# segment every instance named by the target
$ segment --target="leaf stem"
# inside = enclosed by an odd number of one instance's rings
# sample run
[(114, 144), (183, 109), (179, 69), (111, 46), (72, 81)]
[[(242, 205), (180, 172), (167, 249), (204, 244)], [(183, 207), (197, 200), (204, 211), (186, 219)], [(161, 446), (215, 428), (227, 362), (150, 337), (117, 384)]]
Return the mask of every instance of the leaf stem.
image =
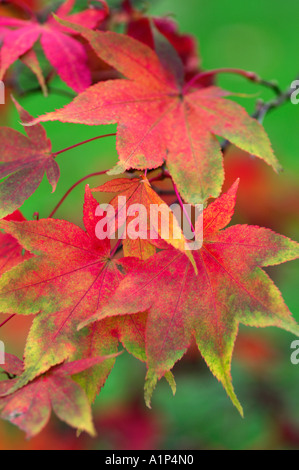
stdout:
[(79, 143), (66, 148), (54, 153), (53, 152), (53, 157), (55, 158), (59, 155), (67, 151), (71, 150), (75, 148), (93, 141), (107, 137), (116, 136), (116, 133), (110, 133), (112, 134), (107, 134), (95, 137)]
[(276, 83), (271, 81), (267, 81), (259, 77), (256, 73), (247, 71), (241, 69), (229, 68), (219, 68), (221, 69), (216, 69), (199, 73), (194, 77), (185, 85), (184, 90), (185, 94), (198, 80), (216, 75), (222, 73), (230, 73), (240, 75), (255, 83), (257, 83), (272, 89), (278, 96), (282, 92)]
[(111, 251), (110, 257), (113, 258), (113, 257), (116, 253), (120, 247), (122, 243), (122, 239), (119, 239), (114, 247)]
[(90, 174), (82, 178), (74, 184), (72, 186), (65, 194), (53, 210), (49, 216), (49, 218), (52, 218), (61, 206), (66, 199), (75, 188), (83, 182), (92, 177), (99, 176), (106, 174), (108, 170), (104, 170), (106, 171), (97, 172)]
[(4, 0), (0, 0), (0, 4), (10, 3), (18, 7), (25, 12), (32, 18), (36, 19), (36, 15), (34, 11), (22, 0), (14, 0), (10, 1)]
[(4, 321), (0, 324), (0, 328), (2, 327), (7, 323), (14, 317), (15, 317), (16, 314), (13, 314)]
[(187, 220), (190, 226), (193, 233), (194, 235), (195, 233), (195, 229), (190, 218), (188, 213), (187, 212), (183, 202), (176, 185), (172, 179), (173, 183), (174, 190), (180, 205)]
[[(264, 120), (268, 113), (278, 108), (286, 103), (290, 98), (294, 90), (292, 87), (290, 87), (284, 91), (280, 91), (280, 92), (276, 98), (268, 102), (259, 101), (257, 102), (256, 111), (250, 116), (257, 120), (262, 124)], [(221, 145), (222, 152), (225, 152), (230, 145), (230, 141), (224, 140)], [(299, 80), (299, 75), (298, 77), (294, 80)]]

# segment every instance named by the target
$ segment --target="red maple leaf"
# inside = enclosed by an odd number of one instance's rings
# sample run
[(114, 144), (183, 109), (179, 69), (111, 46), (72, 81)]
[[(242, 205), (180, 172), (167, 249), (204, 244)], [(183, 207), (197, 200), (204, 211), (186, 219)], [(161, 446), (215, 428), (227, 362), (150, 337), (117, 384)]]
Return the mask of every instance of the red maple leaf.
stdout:
[[(36, 314), (27, 342), (25, 354), (25, 370), (16, 387), (20, 387), (47, 370), (52, 366), (66, 359), (74, 359), (115, 353), (120, 340), (133, 355), (145, 361), (144, 335), (146, 315), (121, 318), (116, 322), (109, 319), (101, 325), (94, 325), (83, 331), (77, 332), (78, 325), (96, 311), (109, 299), (128, 270), (139, 261), (135, 258), (128, 258), (112, 260), (110, 254), (110, 240), (97, 240), (95, 233), (97, 219), (94, 214), (98, 205), (87, 186), (84, 209), (84, 221), (87, 232), (66, 221), (49, 219), (22, 222), (0, 221), (0, 227), (15, 238), (25, 249), (36, 255), (2, 276), (0, 280), (0, 311), (4, 313), (25, 315)], [(94, 398), (104, 383), (114, 363), (114, 358), (96, 367), (89, 373), (82, 376), (80, 380), (90, 399)]]
[[(87, 55), (84, 46), (72, 36), (72, 31), (59, 25), (51, 16), (43, 23), (39, 23), (36, 18), (24, 20), (1, 16), (0, 21), (0, 26), (4, 26), (12, 29), (6, 31), (2, 48), (1, 46), (0, 59), (1, 66), (0, 73), (0, 79), (2, 79), (5, 73), (12, 64), (24, 54), (30, 50), (39, 39), (47, 59), (56, 70), (61, 79), (67, 83), (75, 91), (80, 92), (87, 88), (91, 83), (91, 75), (87, 63)], [(63, 18), (68, 19), (74, 23), (84, 25), (85, 27), (94, 28), (107, 17), (109, 11), (106, 2), (99, 0), (103, 7), (102, 9), (88, 9), (80, 13), (69, 15), (74, 5), (75, 0), (67, 0), (57, 9), (57, 14)]]
[(277, 170), (280, 168), (271, 148), (269, 140), (262, 126), (247, 114), (241, 106), (234, 102), (224, 99), (229, 93), (213, 86), (201, 89), (197, 89), (184, 82), (184, 67), (176, 52), (163, 36), (158, 37), (160, 58), (152, 49), (130, 37), (111, 32), (96, 32), (61, 20), (60, 23), (77, 31), (88, 41), (100, 57), (124, 75), (126, 79), (101, 82), (89, 88), (63, 109), (41, 116), (31, 123), (59, 120), (63, 122), (68, 122), (95, 125), (118, 123), (117, 147), (120, 162), (109, 174), (117, 174), (129, 169), (149, 169), (158, 167), (166, 161), (173, 178), (185, 200), (192, 203), (201, 203), (209, 196), (218, 197), (224, 178), (222, 154), (216, 135), (224, 137), (242, 149), (263, 159)]
[[(127, 23), (127, 34), (132, 37), (155, 49), (155, 41), (153, 24), (161, 34), (166, 37), (177, 52), (183, 63), (185, 71), (185, 80), (188, 81), (198, 74), (200, 62), (198, 55), (198, 46), (196, 40), (193, 36), (186, 34), (180, 34), (178, 30), (178, 25), (173, 19), (166, 17), (146, 17), (142, 12), (135, 9), (130, 0), (125, 0), (121, 6), (120, 21)], [(198, 87), (211, 85), (214, 80), (209, 77), (202, 82), (199, 79), (196, 83)]]
[[(0, 233), (0, 276), (4, 273), (8, 271), (22, 262), (28, 259), (31, 257), (30, 253), (26, 252), (21, 245), (17, 242), (15, 238), (8, 234)], [(10, 215), (6, 217), (5, 220), (19, 221), (20, 222), (26, 220), (20, 212), (17, 211)]]
[(238, 225), (222, 230), (230, 221), (234, 211), (237, 187), (236, 183), (230, 191), (208, 206), (204, 213), (204, 241), (202, 249), (194, 253), (198, 271), (196, 275), (187, 257), (172, 248), (158, 253), (130, 272), (120, 284), (111, 300), (81, 326), (106, 317), (149, 311), (146, 332), (146, 348), (150, 382), (155, 376), (159, 378), (172, 368), (188, 349), (194, 336), (201, 353), (213, 373), (222, 383), (233, 402), (242, 414), (242, 409), (234, 393), (230, 374), (231, 360), (239, 323), (257, 327), (276, 326), (299, 335), (299, 328), (290, 313), (281, 296), (280, 292), (261, 267), (279, 264), (299, 257), (299, 245), (289, 239), (264, 228), (244, 225)]
[[(46, 425), (49, 421), (52, 409), (58, 417), (69, 425), (81, 431), (85, 431), (94, 436), (95, 430), (92, 421), (91, 409), (87, 397), (84, 392), (77, 383), (70, 379), (69, 376), (76, 375), (101, 363), (111, 358), (103, 356), (104, 357), (96, 357), (63, 364), (50, 369), (47, 373), (40, 376), (16, 392), (10, 393), (11, 385), (17, 382), (18, 378), (0, 382), (0, 414), (1, 418), (7, 420), (16, 425), (26, 433), (27, 438), (31, 438), (40, 432)], [(21, 377), (23, 372), (23, 363), (14, 356), (6, 354), (5, 364), (0, 366), (10, 375), (12, 374)]]
[[(0, 184), (0, 218), (2, 218), (18, 209), (24, 202), (39, 186), (43, 178), (45, 171), (54, 192), (60, 175), (58, 164), (53, 157), (50, 140), (49, 140), (43, 127), (39, 125), (36, 127), (26, 127), (27, 136), (7, 127), (0, 127), (0, 153), (2, 162), (0, 166), (0, 179), (6, 178)], [(14, 99), (16, 107), (23, 122), (29, 122), (32, 118)]]
[[(109, 236), (113, 235), (124, 226), (126, 226), (126, 235), (123, 241), (124, 252), (125, 256), (134, 256), (144, 260), (156, 252), (154, 245), (155, 240), (162, 239), (171, 245), (183, 252), (193, 261), (191, 250), (186, 252), (185, 247), (186, 242), (181, 228), (175, 216), (171, 210), (152, 188), (147, 178), (143, 176), (142, 177), (129, 179), (125, 178), (115, 179), (106, 183), (99, 187), (93, 189), (92, 192), (106, 192), (117, 193), (117, 196), (110, 201), (110, 205), (114, 210), (112, 216), (104, 218), (109, 220), (107, 229)], [(131, 223), (133, 226), (133, 233), (129, 233)], [(161, 221), (159, 218), (159, 208), (161, 212)], [(102, 230), (104, 236), (106, 236), (106, 231)], [(144, 210), (140, 213), (140, 206)], [(134, 209), (129, 215), (128, 211)], [(121, 198), (125, 198), (123, 203)]]

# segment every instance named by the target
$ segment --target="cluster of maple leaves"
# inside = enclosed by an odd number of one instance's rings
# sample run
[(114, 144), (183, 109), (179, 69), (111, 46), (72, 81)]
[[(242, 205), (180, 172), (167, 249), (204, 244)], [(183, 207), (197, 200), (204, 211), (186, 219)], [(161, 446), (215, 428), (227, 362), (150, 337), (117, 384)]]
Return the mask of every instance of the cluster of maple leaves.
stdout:
[[(277, 326), (299, 336), (299, 329), (276, 287), (262, 268), (299, 258), (299, 244), (264, 228), (244, 225), (228, 226), (234, 213), (238, 186), (238, 180), (227, 193), (220, 195), (224, 179), (223, 155), (218, 137), (224, 138), (241, 149), (262, 159), (278, 172), (280, 168), (263, 127), (240, 106), (228, 98), (229, 93), (215, 86), (213, 73), (201, 72), (194, 39), (178, 32), (176, 24), (167, 18), (148, 18), (127, 0), (115, 12), (102, 0), (92, 1), (86, 10), (72, 14), (76, 0), (66, 0), (55, 13), (29, 11), (29, 19), (10, 16), (0, 16), (0, 78), (6, 77), (15, 61), (20, 58), (35, 74), (45, 94), (49, 84), (39, 64), (40, 44), (55, 73), (79, 95), (66, 106), (34, 119), (14, 100), (27, 136), (7, 127), (0, 128), (0, 239), (0, 312), (10, 315), (35, 315), (24, 352), (24, 363), (8, 353), (3, 368), (9, 380), (0, 381), (0, 416), (22, 428), (29, 437), (36, 435), (47, 423), (52, 409), (58, 417), (79, 430), (94, 433), (90, 405), (104, 385), (118, 355), (119, 343), (130, 353), (147, 365), (145, 396), (148, 406), (157, 381), (165, 377), (175, 392), (175, 381), (171, 370), (194, 340), (211, 371), (222, 384), (234, 404), (242, 415), (242, 408), (234, 392), (231, 376), (231, 361), (239, 323), (256, 327)], [(39, 186), (45, 173), (54, 192), (61, 172), (41, 122), (55, 121), (96, 126), (117, 123), (117, 150), (120, 162), (106, 174), (120, 176), (93, 190), (86, 186), (83, 214), (85, 230), (66, 221), (53, 218), (27, 221), (18, 210)], [(180, 202), (205, 205), (203, 217), (203, 247), (196, 252), (185, 251), (185, 243), (174, 236), (163, 240), (163, 230), (157, 225), (158, 240), (126, 239), (112, 248), (109, 239), (99, 240), (95, 233), (98, 203), (93, 194), (100, 192), (115, 193), (111, 203), (115, 207), (117, 195), (124, 196), (133, 203), (143, 203), (149, 213), (151, 204), (163, 204), (163, 200), (152, 185), (154, 181), (170, 178)], [(169, 208), (170, 224), (174, 232), (180, 230)], [(114, 31), (121, 25), (126, 31), (122, 34)], [(123, 249), (123, 257), (118, 257), (119, 248)]]

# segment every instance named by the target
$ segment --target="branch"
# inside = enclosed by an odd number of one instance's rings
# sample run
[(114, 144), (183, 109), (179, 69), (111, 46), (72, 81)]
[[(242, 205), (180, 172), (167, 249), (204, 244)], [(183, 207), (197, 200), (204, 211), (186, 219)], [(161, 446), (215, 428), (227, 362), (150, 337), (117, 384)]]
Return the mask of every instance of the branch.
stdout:
[[(262, 123), (266, 115), (271, 111), (278, 108), (283, 105), (289, 100), (291, 96), (294, 91), (294, 88), (290, 87), (286, 90), (287, 91), (282, 92), (274, 99), (270, 101), (265, 103), (260, 100), (258, 101), (257, 105), (257, 109), (253, 115), (252, 116), (260, 122)], [(298, 77), (294, 80), (299, 80), (299, 75)]]
[[(280, 91), (276, 98), (267, 102), (263, 102), (262, 100), (258, 100), (256, 107), (256, 111), (250, 116), (258, 120), (262, 124), (267, 114), (272, 111), (279, 108), (283, 105), (289, 100), (291, 96), (294, 91), (294, 88), (290, 87), (284, 91)], [(231, 143), (225, 139), (221, 146), (222, 151), (225, 152), (228, 147)], [(294, 80), (299, 80), (299, 75), (298, 77)]]

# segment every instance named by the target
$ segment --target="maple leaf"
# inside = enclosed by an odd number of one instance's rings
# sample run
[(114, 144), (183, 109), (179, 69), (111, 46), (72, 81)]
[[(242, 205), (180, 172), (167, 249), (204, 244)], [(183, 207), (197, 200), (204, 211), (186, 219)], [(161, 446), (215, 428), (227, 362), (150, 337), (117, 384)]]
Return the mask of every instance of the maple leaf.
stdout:
[(149, 311), (146, 332), (146, 349), (150, 381), (155, 377), (160, 378), (184, 355), (194, 336), (201, 353), (212, 372), (222, 383), (228, 394), (241, 413), (242, 409), (234, 392), (231, 379), (231, 360), (239, 323), (257, 327), (277, 326), (298, 335), (299, 328), (290, 313), (281, 296), (280, 292), (261, 267), (276, 265), (299, 257), (299, 245), (289, 239), (264, 228), (254, 226), (238, 225), (221, 230), (228, 225), (234, 212), (237, 187), (237, 182), (228, 192), (213, 202), (204, 212), (204, 241), (202, 249), (194, 253), (198, 271), (196, 275), (188, 259), (175, 249), (165, 250), (153, 256), (128, 274), (120, 284), (111, 300), (95, 315), (85, 322), (81, 326), (106, 317)]
[[(31, 256), (29, 252), (25, 252), (22, 246), (17, 242), (15, 238), (8, 234), (0, 233), (0, 276), (22, 262), (30, 258)], [(17, 221), (21, 222), (26, 220), (20, 212), (17, 211), (10, 215), (6, 217), (5, 220), (10, 220)]]
[[(97, 219), (95, 214), (98, 204), (87, 186), (84, 207), (84, 221), (87, 232), (66, 221), (49, 219), (22, 222), (0, 221), (0, 227), (16, 239), (27, 250), (36, 255), (2, 276), (0, 280), (0, 311), (4, 313), (13, 313), (25, 315), (36, 314), (26, 345), (25, 356), (25, 370), (16, 387), (24, 386), (29, 381), (63, 360), (115, 353), (120, 340), (132, 354), (144, 361), (144, 333), (146, 316), (142, 313), (139, 318), (134, 316), (101, 325), (92, 325), (88, 329), (77, 332), (77, 326), (91, 314), (96, 312), (111, 296), (126, 273), (138, 260), (134, 258), (127, 258), (114, 260), (110, 259), (110, 240), (97, 240), (95, 233)], [(80, 381), (92, 401), (96, 396), (113, 366), (115, 359), (112, 358), (81, 377)]]
[(224, 99), (229, 93), (213, 86), (197, 89), (184, 83), (184, 68), (180, 59), (169, 43), (158, 49), (162, 51), (161, 60), (153, 50), (132, 38), (112, 32), (96, 32), (61, 20), (60, 23), (77, 31), (90, 43), (99, 57), (115, 68), (127, 78), (98, 83), (85, 91), (64, 108), (37, 118), (31, 124), (57, 120), (65, 122), (95, 125), (118, 123), (117, 146), (120, 162), (109, 174), (118, 174), (130, 169), (150, 169), (159, 167), (166, 161), (173, 178), (186, 202), (198, 204), (205, 201), (207, 197), (219, 195), (224, 178), (221, 149), (216, 135), (224, 137), (240, 148), (263, 159), (277, 171), (280, 167), (274, 155), (268, 138), (262, 126), (255, 119), (251, 118), (241, 106), (234, 102)]
[[(191, 251), (186, 251), (185, 246), (187, 243), (185, 239), (180, 226), (174, 214), (169, 207), (158, 195), (152, 188), (146, 177), (129, 179), (125, 178), (112, 180), (92, 190), (94, 192), (111, 192), (119, 194), (109, 204), (114, 210), (114, 214), (110, 217), (107, 228), (110, 237), (115, 235), (117, 231), (122, 229), (122, 225), (126, 225), (126, 235), (123, 241), (124, 251), (125, 256), (135, 256), (141, 259), (146, 259), (156, 251), (151, 243), (156, 239), (161, 238), (173, 246), (186, 254), (194, 264), (193, 257)], [(135, 206), (134, 213), (128, 214), (128, 209), (132, 210)], [(133, 233), (129, 233), (131, 224), (133, 229)], [(161, 214), (161, 222), (159, 219), (159, 209)], [(125, 198), (125, 203), (118, 198)], [(145, 212), (141, 212), (140, 204)], [(135, 234), (140, 235), (135, 240)], [(136, 212), (138, 212), (138, 216), (136, 218)]]
[[(176, 51), (181, 59), (185, 70), (185, 80), (188, 81), (198, 74), (200, 62), (198, 55), (198, 46), (196, 40), (192, 35), (180, 34), (178, 30), (178, 26), (176, 22), (170, 18), (166, 17), (149, 17), (145, 16), (139, 11), (134, 9), (130, 1), (127, 1), (122, 3), (122, 11), (120, 14), (121, 19), (125, 15), (125, 20), (127, 24), (127, 35), (142, 42), (155, 50), (156, 47), (155, 28), (169, 41)], [(199, 87), (210, 85), (213, 83), (213, 78), (207, 76), (203, 81), (199, 80), (196, 82), (196, 86)]]
[[(26, 20), (16, 19), (2, 16), (0, 19), (0, 27), (15, 28), (11, 30), (7, 30), (4, 35), (4, 42), (1, 48), (0, 55), (0, 81), (8, 69), (14, 62), (30, 50), (39, 39), (47, 59), (56, 70), (61, 79), (67, 83), (75, 92), (80, 92), (87, 88), (91, 83), (91, 76), (87, 61), (87, 55), (84, 46), (70, 35), (74, 32), (62, 27), (55, 22), (51, 16), (43, 24), (38, 23), (36, 19)], [(102, 9), (89, 9), (77, 14), (69, 15), (74, 5), (75, 0), (68, 0), (58, 8), (57, 14), (66, 19), (67, 18), (74, 23), (84, 25), (85, 27), (94, 28), (107, 17), (109, 11), (106, 2), (100, 1), (104, 8)]]
[[(78, 374), (99, 364), (110, 358), (103, 356), (63, 364), (53, 368), (27, 385), (16, 392), (10, 393), (11, 385), (19, 379), (16, 379), (0, 382), (0, 417), (16, 425), (26, 433), (27, 438), (32, 438), (42, 430), (49, 421), (52, 409), (58, 417), (69, 425), (81, 431), (85, 431), (94, 436), (95, 430), (92, 421), (91, 409), (87, 397), (84, 392), (77, 383), (70, 379), (70, 376)], [(7, 354), (5, 364), (0, 366), (8, 373), (21, 376), (23, 369), (22, 361), (11, 355)]]
[(1, 365), (1, 369), (2, 368), (4, 372), (3, 373), (7, 375), (10, 379), (9, 381), (0, 381), (0, 394), (1, 396), (5, 394), (11, 387), (11, 385), (17, 376), (21, 375), (23, 371), (23, 364), (21, 360), (15, 356), (8, 353), (5, 353), (5, 363)]
[[(60, 175), (58, 164), (54, 159), (51, 149), (51, 143), (47, 136), (43, 127), (39, 125), (36, 127), (26, 127), (27, 137), (11, 128), (3, 127), (0, 128), (0, 151), (2, 163), (0, 165), (0, 179), (6, 178), (0, 184), (0, 218), (2, 218), (18, 209), (33, 193), (39, 186), (43, 178), (45, 171), (54, 192)], [(32, 118), (14, 99), (15, 105), (23, 122), (29, 122)]]

